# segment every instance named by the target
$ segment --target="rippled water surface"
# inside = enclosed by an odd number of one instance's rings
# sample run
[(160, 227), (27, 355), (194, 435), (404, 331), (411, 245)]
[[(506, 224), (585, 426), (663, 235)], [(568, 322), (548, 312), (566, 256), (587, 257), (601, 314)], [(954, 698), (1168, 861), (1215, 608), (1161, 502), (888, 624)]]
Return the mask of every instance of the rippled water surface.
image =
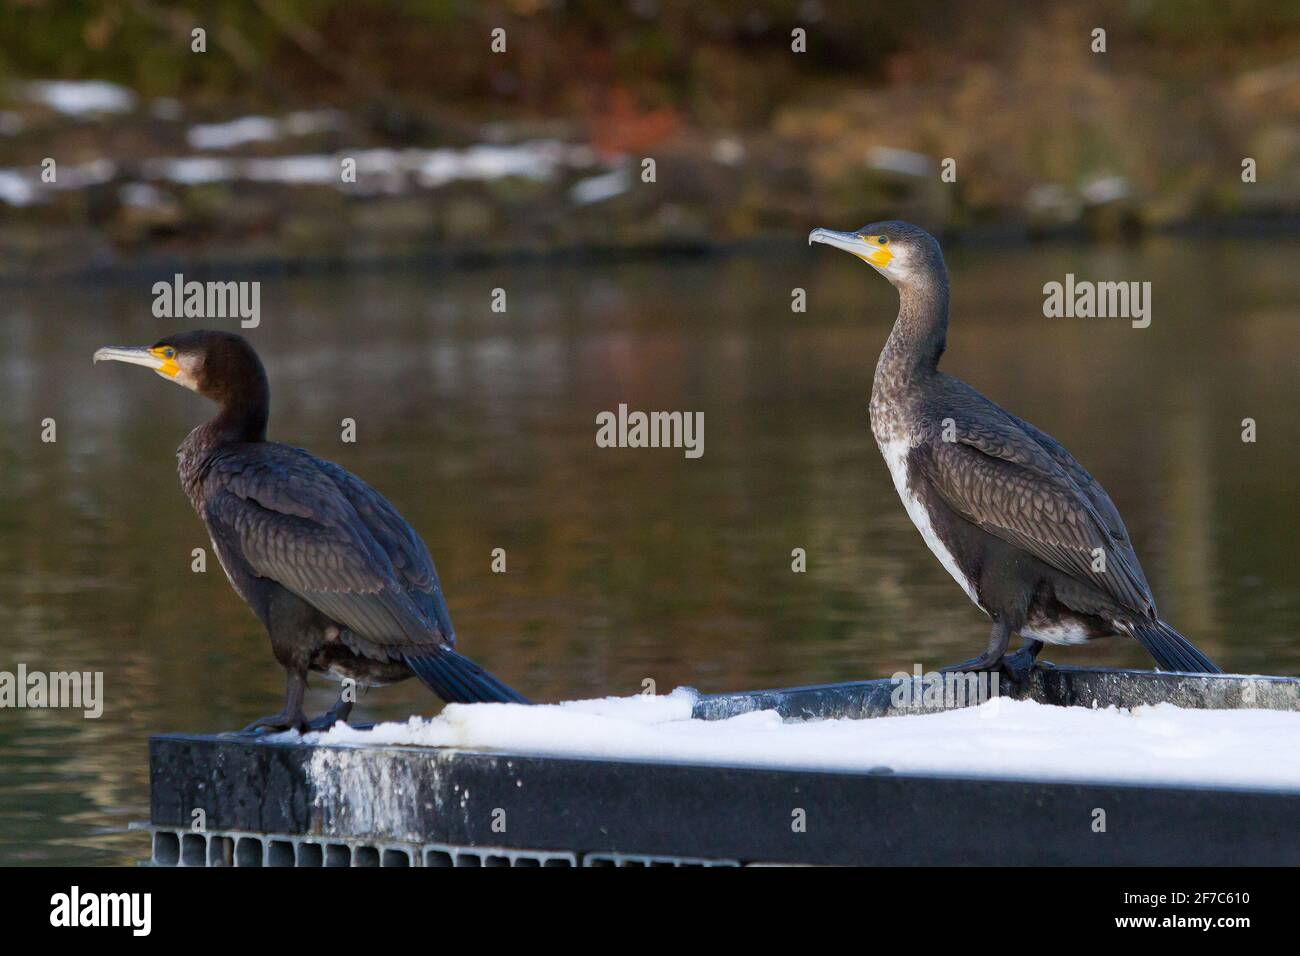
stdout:
[[(649, 677), (662, 692), (685, 683), (709, 692), (862, 678), (968, 658), (984, 647), (986, 623), (926, 549), (903, 512), (869, 432), (866, 407), (872, 369), (897, 305), (888, 284), (842, 253), (792, 249), (791, 257), (288, 279), (262, 281), (262, 326), (251, 334), (272, 376), (272, 436), (336, 460), (383, 490), (427, 541), (437, 562), (464, 650), (537, 700), (635, 693)], [(127, 863), (146, 854), (145, 840), (124, 827), (147, 816), (147, 737), (151, 732), (228, 730), (280, 708), (284, 680), (258, 624), (215, 567), (193, 574), (190, 552), (209, 543), (177, 484), (172, 452), (208, 406), (139, 367), (90, 365), (99, 344), (148, 343), (180, 326), (151, 317), (151, 277), (117, 286), (5, 290), (0, 300), (0, 600), (5, 616), (0, 669), (103, 671), (107, 704), (98, 721), (68, 710), (0, 710), (0, 863)], [(1125, 517), (1164, 615), (1230, 671), (1300, 672), (1300, 586), (1296, 578), (1299, 279), (1292, 251), (1270, 242), (1161, 241), (1134, 247), (963, 247), (951, 252), (954, 321), (945, 368), (1056, 436), (1105, 484)], [(1153, 324), (1138, 331), (1122, 320), (1044, 319), (1041, 287), (1066, 275), (1152, 281)], [(595, 414), (619, 406), (704, 412), (705, 455), (687, 461), (679, 451), (597, 449)], [(437, 711), (437, 701), (411, 682), (369, 693), (356, 716), (376, 720)], [(1148, 666), (1140, 648), (1109, 642), (1047, 654), (1055, 662)], [(334, 689), (317, 681), (308, 709), (325, 709)], [(808, 573), (791, 573), (791, 549), (807, 549)], [(807, 289), (808, 313), (791, 314), (793, 288)], [(490, 573), (492, 549), (506, 549), (508, 573)], [(492, 288), (507, 289), (507, 313), (489, 310)], [(340, 441), (341, 419), (356, 419), (357, 442)], [(1258, 442), (1241, 442), (1242, 419), (1257, 421)], [(44, 418), (57, 422), (57, 443), (40, 441)]]

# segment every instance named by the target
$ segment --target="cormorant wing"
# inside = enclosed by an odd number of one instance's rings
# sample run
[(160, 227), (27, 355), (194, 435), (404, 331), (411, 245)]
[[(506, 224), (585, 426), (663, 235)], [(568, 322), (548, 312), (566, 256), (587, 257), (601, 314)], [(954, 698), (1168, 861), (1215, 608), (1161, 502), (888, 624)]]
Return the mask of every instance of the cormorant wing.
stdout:
[(205, 517), (217, 546), (234, 551), (255, 575), (276, 581), (388, 657), (421, 646), (454, 644), (450, 623), (432, 561), (421, 540), (381, 495), (351, 474), (304, 451), (268, 442), (214, 455), (204, 479)]
[(336, 464), (319, 458), (313, 458), (314, 463), (335, 483), (356, 511), (362, 522), (384, 549), (395, 570), (409, 592), (435, 600), (421, 602), (426, 612), (432, 614), (449, 639), (453, 631), (434, 563), (424, 542), (390, 502), (371, 486)]
[(1139, 580), (1143, 591), (1150, 595), (1150, 589), (1135, 552), (1125, 525), (1117, 509), (1100, 483), (1056, 440), (1029, 422), (1007, 413), (1008, 417), (1016, 423), (1063, 469), (1092, 505), (1114, 541), (1117, 550), (1123, 551), (1130, 569)]
[[(1071, 577), (1094, 585), (1118, 604), (1144, 616), (1155, 617), (1155, 603), (1126, 535), (1119, 539), (1112, 530), (1124, 530), (1112, 503), (1101, 493), (1114, 517), (1110, 522), (1058, 458), (1063, 454), (1080, 473), (1086, 474), (1054, 440), (1055, 454), (1039, 443), (1031, 432), (1009, 416), (994, 418), (983, 413), (964, 421), (955, 419), (955, 442), (938, 437), (917, 447), (919, 468), (945, 502), (963, 517)], [(1096, 548), (1104, 557), (1104, 569), (1096, 567)]]

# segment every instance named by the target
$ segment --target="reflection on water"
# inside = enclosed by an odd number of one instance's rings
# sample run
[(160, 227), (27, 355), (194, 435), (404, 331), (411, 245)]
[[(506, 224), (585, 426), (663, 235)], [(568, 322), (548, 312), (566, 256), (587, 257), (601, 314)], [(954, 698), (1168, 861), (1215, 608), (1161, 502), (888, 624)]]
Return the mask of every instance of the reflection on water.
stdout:
[[(651, 677), (662, 692), (682, 683), (713, 691), (861, 678), (967, 658), (983, 648), (986, 625), (909, 525), (869, 434), (866, 407), (872, 369), (896, 307), (892, 289), (849, 257), (792, 250), (790, 259), (742, 260), (263, 282), (263, 326), (252, 333), (273, 379), (272, 435), (336, 460), (382, 488), (426, 539), (437, 561), (464, 649), (536, 700), (634, 693)], [(145, 852), (126, 822), (147, 817), (147, 734), (235, 728), (280, 707), (283, 677), (256, 622), (216, 569), (191, 573), (191, 549), (209, 544), (177, 485), (172, 450), (209, 411), (204, 402), (135, 367), (90, 365), (97, 345), (150, 342), (175, 328), (150, 316), (150, 279), (122, 287), (5, 291), (0, 326), (0, 603), (6, 619), (0, 670), (104, 670), (107, 704), (98, 722), (71, 711), (0, 710), (0, 862), (129, 862)], [(1134, 248), (954, 249), (954, 322), (945, 367), (1059, 438), (1104, 482), (1126, 518), (1164, 615), (1230, 670), (1282, 673), (1300, 670), (1295, 411), (1300, 281), (1290, 253), (1268, 243), (1157, 242)], [(1155, 321), (1144, 331), (1117, 320), (1043, 319), (1041, 286), (1065, 277), (1152, 280)], [(597, 449), (594, 416), (618, 406), (705, 412), (705, 457), (690, 462), (679, 451)], [(369, 720), (436, 711), (437, 703), (414, 682), (370, 693), (357, 715)], [(1138, 648), (1115, 642), (1049, 653), (1058, 662), (1148, 666)], [(792, 288), (807, 288), (809, 313), (791, 314)], [(507, 288), (509, 312), (490, 312), (491, 289)], [(508, 574), (490, 573), (490, 551), (507, 549)], [(794, 547), (807, 549), (808, 573), (790, 573)], [(340, 442), (342, 418), (357, 419), (357, 443)], [(1258, 421), (1258, 443), (1239, 440), (1244, 417)], [(40, 442), (41, 420), (56, 419), (58, 443)], [(316, 686), (308, 705), (324, 710), (333, 687)]]

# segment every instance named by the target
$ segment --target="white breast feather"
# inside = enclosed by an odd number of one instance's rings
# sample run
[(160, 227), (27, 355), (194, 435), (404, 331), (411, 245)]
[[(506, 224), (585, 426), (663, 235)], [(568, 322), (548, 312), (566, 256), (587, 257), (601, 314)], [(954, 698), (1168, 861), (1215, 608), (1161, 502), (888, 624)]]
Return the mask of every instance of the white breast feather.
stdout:
[(1087, 643), (1090, 639), (1088, 632), (1079, 624), (1067, 621), (1037, 624), (1029, 622), (1020, 628), (1021, 637), (1031, 638), (1055, 645), (1070, 645)]
[(879, 445), (893, 479), (894, 485), (911, 520), (918, 529), (927, 545), (948, 572), (963, 589), (971, 600), (983, 610), (971, 583), (962, 572), (953, 556), (935, 532), (929, 515), (917, 497), (911, 490), (907, 481), (907, 457), (912, 447), (905, 438), (892, 438), (886, 441), (880, 441)]

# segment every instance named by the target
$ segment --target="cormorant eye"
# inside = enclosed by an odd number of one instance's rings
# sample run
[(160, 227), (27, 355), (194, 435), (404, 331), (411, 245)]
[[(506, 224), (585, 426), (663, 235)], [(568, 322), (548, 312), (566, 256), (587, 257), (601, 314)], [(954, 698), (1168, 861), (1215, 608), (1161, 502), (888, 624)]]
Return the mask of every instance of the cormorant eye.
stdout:
[(888, 243), (888, 237), (882, 235), (877, 237), (878, 245), (884, 245)]
[(168, 359), (172, 359), (175, 357), (176, 353), (175, 349), (171, 347), (165, 347), (163, 351), (164, 357)]

